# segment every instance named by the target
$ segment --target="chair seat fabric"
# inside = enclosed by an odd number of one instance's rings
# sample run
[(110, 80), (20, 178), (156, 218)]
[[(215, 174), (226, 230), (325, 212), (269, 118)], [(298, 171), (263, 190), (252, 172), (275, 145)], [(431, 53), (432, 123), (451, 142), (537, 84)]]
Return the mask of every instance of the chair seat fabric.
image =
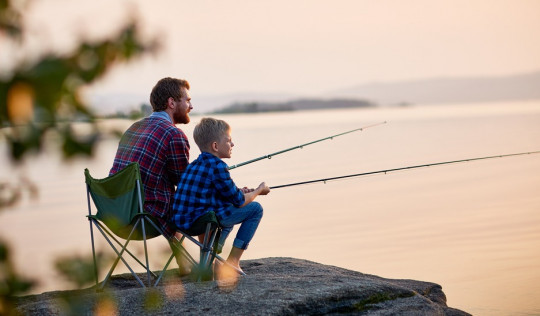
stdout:
[[(137, 190), (136, 181), (140, 179), (139, 165), (136, 163), (132, 163), (122, 170), (113, 175), (103, 179), (94, 179), (86, 168), (85, 172), (85, 180), (90, 189), (90, 193), (97, 209), (97, 213), (93, 217), (106, 225), (114, 234), (123, 239), (127, 239), (137, 221), (141, 216), (139, 204), (139, 192), (141, 196), (141, 201), (144, 201), (144, 189)], [(151, 225), (145, 225), (146, 235), (146, 239), (154, 238), (162, 234)], [(132, 240), (143, 240), (144, 238), (141, 225), (138, 225), (132, 236)], [(148, 213), (143, 213), (155, 223), (158, 224), (154, 218)]]
[(191, 236), (195, 236), (200, 235), (205, 233), (207, 226), (208, 222), (212, 224), (212, 229), (219, 227), (219, 222), (215, 213), (213, 212), (207, 212), (198, 218), (193, 224), (190, 228), (189, 230), (185, 230), (183, 231)]

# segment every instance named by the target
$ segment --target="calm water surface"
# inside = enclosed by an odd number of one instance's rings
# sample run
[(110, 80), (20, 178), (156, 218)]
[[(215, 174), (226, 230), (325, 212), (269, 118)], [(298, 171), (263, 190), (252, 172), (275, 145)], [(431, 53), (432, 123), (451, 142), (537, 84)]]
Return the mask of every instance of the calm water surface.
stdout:
[[(478, 315), (540, 315), (540, 218), (540, 155), (523, 156), (433, 167), (333, 182), (278, 189), (258, 199), (265, 208), (265, 217), (244, 259), (276, 256), (301, 258), (389, 278), (412, 279), (434, 282), (442, 285), (450, 306)], [(235, 145), (231, 165), (286, 148), (381, 121), (388, 123), (238, 168), (231, 171), (238, 185), (255, 186), (264, 179), (271, 186), (294, 182), (391, 168), (476, 157), (540, 150), (540, 101), (509, 103), (370, 109), (311, 111), (307, 112), (220, 116), (232, 125)], [(22, 173), (31, 177), (40, 188), (40, 200), (21, 203), (18, 207), (0, 214), (0, 236), (10, 242), (14, 249), (16, 262), (22, 272), (41, 281), (36, 292), (67, 288), (54, 272), (53, 261), (56, 257), (76, 254), (89, 255), (90, 248), (83, 169), (87, 166), (95, 177), (106, 176), (113, 160), (117, 139), (102, 142), (94, 161), (61, 162), (53, 150), (30, 161), (21, 171), (13, 172), (2, 154), (2, 178)], [(192, 116), (192, 124), (181, 126), (191, 139), (192, 129), (200, 118)], [(113, 125), (122, 130), (130, 126), (128, 121), (108, 121), (106, 125)], [(163, 240), (153, 240), (154, 248), (167, 249)], [(200, 153), (192, 140), (192, 160)]]

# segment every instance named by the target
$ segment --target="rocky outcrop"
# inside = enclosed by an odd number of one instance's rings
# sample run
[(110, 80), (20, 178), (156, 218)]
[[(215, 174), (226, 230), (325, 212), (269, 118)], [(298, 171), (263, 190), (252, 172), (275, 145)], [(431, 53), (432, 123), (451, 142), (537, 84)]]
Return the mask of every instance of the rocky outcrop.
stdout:
[(242, 266), (247, 275), (239, 278), (236, 282), (229, 281), (223, 282), (211, 281), (198, 283), (191, 281), (189, 277), (179, 278), (172, 272), (161, 285), (153, 289), (140, 288), (129, 274), (114, 277), (108, 290), (99, 294), (93, 289), (74, 291), (52, 292), (19, 298), (17, 303), (18, 309), (23, 315), (52, 315), (65, 314), (65, 308), (75, 308), (75, 314), (100, 313), (126, 315), (182, 315), (186, 314), (235, 315), (413, 315), (470, 315), (465, 312), (446, 306), (446, 297), (440, 285), (420, 281), (387, 279), (340, 268), (292, 258), (267, 258), (243, 261)]

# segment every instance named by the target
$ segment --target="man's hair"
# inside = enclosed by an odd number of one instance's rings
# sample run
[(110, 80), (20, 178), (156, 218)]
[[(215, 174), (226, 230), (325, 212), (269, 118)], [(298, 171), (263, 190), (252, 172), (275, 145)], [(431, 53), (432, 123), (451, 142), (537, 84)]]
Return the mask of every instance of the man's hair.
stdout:
[(171, 97), (176, 101), (180, 100), (182, 96), (182, 88), (190, 89), (190, 86), (187, 80), (166, 77), (158, 81), (151, 91), (150, 98), (150, 102), (152, 106), (154, 112), (164, 111), (167, 107), (167, 100)]
[(220, 140), (230, 128), (229, 124), (222, 120), (211, 118), (202, 118), (200, 122), (195, 126), (193, 134), (194, 139), (201, 152), (210, 150), (210, 147), (212, 143)]

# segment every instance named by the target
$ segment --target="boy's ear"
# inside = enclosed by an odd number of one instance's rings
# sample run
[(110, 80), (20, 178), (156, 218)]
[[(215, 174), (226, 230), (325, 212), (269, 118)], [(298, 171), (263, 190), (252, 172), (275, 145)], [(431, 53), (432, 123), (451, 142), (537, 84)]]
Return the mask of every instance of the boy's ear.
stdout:
[(211, 150), (212, 150), (216, 152), (218, 151), (218, 147), (216, 146), (218, 146), (217, 142), (212, 142), (211, 146)]

